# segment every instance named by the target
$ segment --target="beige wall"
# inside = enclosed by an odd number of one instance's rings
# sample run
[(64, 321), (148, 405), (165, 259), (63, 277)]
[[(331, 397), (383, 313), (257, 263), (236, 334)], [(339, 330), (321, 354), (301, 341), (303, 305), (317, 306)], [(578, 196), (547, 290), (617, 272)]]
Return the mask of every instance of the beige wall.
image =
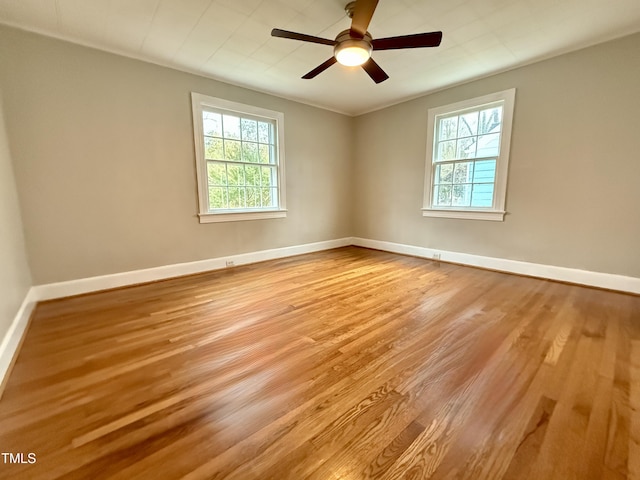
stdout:
[[(351, 234), (350, 184), (352, 118), (177, 71), (2, 27), (0, 31), (0, 82), (7, 93), (5, 108), (9, 137), (14, 147), (14, 164), (34, 282), (38, 284), (54, 282), (345, 237)], [(285, 112), (285, 125), (287, 218), (199, 225), (190, 97), (192, 91)]]
[(31, 279), (24, 242), (23, 230), (11, 159), (11, 153), (5, 129), (4, 118), (2, 114), (2, 104), (0, 100), (0, 343), (8, 330), (24, 299), (31, 284)]
[[(350, 235), (446, 250), (640, 277), (640, 257), (637, 252), (640, 235), (640, 148), (637, 115), (640, 110), (640, 34), (456, 87), (354, 119), (204, 78), (6, 28), (0, 26), (0, 85), (5, 91), (4, 111), (34, 284), (40, 284), (345, 237)], [(200, 225), (198, 220), (190, 103), (191, 90), (285, 112), (288, 218), (282, 219)], [(504, 222), (423, 218), (421, 211), (428, 108), (514, 87), (517, 91), (507, 202), (508, 214)], [(28, 280), (28, 269), (20, 267), (18, 289), (24, 293)], [(4, 215), (17, 215), (17, 208), (3, 201)]]
[[(634, 35), (443, 91), (356, 118), (355, 174), (357, 192), (354, 228), (355, 236), (445, 250), (640, 277), (640, 35)], [(504, 222), (427, 218), (421, 216), (428, 108), (443, 105), (513, 87), (517, 88), (507, 200), (507, 215)]]

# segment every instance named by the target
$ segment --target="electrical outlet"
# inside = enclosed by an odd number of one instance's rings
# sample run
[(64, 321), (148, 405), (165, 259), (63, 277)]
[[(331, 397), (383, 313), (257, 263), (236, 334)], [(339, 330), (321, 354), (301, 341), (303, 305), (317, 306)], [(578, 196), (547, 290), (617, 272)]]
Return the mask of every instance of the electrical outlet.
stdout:
[(230, 260), (227, 260), (226, 263), (226, 267), (231, 267), (235, 266), (235, 265), (234, 261)]
[(434, 253), (432, 257), (434, 260), (438, 260), (438, 262), (441, 258), (441, 254), (439, 253)]

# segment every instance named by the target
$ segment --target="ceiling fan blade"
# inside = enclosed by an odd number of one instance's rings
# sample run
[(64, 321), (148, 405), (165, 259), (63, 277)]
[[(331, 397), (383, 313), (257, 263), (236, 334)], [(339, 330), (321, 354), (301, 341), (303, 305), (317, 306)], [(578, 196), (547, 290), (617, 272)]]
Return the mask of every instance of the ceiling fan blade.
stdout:
[(436, 32), (432, 32), (392, 37), (376, 39), (372, 41), (373, 50), (382, 50), (401, 49), (412, 48), (435, 47), (440, 45), (442, 38), (442, 32), (437, 30)]
[(363, 38), (368, 28), (379, 0), (357, 0), (353, 12), (352, 22), (350, 31), (351, 35), (357, 38)]
[(337, 62), (336, 57), (332, 57), (317, 67), (306, 74), (301, 78), (305, 79), (311, 79), (315, 77), (324, 71)]
[(335, 46), (335, 41), (318, 37), (274, 28), (271, 32), (271, 36), (296, 40), (327, 45)]
[(362, 65), (362, 67), (376, 84), (378, 84), (388, 79), (389, 77), (375, 61), (370, 57), (369, 60)]

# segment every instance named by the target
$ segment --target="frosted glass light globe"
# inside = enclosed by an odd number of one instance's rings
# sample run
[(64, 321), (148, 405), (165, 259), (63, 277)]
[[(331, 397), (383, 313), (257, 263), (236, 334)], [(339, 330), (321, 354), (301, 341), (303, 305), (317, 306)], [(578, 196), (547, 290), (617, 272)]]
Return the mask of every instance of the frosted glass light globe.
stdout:
[(337, 60), (340, 64), (347, 66), (358, 66), (363, 64), (370, 58), (372, 50), (371, 44), (367, 41), (355, 39), (348, 39), (342, 41), (335, 46), (334, 53)]

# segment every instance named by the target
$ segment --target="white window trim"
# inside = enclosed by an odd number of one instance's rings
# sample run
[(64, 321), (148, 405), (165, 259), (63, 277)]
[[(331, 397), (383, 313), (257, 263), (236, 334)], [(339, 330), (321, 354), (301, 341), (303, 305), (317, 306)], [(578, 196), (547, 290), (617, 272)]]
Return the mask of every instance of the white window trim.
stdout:
[[(424, 217), (433, 217), (498, 221), (503, 221), (506, 213), (505, 208), (510, 144), (516, 88), (511, 89), (435, 108), (428, 109), (427, 153), (424, 186), (424, 198), (422, 212)], [(438, 115), (450, 114), (491, 103), (498, 101), (504, 101), (500, 153), (497, 159), (493, 206), (492, 208), (465, 207), (433, 207), (432, 202), (433, 174), (435, 170), (433, 161), (435, 142), (435, 120)]]
[[(285, 172), (284, 131), (284, 113), (275, 111), (192, 92), (192, 105), (196, 166), (196, 173), (198, 188), (199, 223), (209, 223), (250, 220), (280, 218), (286, 217)], [(277, 158), (278, 198), (278, 207), (273, 209), (262, 209), (258, 210), (244, 209), (232, 209), (213, 213), (209, 211), (209, 189), (205, 156), (204, 151), (204, 137), (202, 117), (203, 107), (207, 107), (270, 119), (276, 121), (278, 160)]]

